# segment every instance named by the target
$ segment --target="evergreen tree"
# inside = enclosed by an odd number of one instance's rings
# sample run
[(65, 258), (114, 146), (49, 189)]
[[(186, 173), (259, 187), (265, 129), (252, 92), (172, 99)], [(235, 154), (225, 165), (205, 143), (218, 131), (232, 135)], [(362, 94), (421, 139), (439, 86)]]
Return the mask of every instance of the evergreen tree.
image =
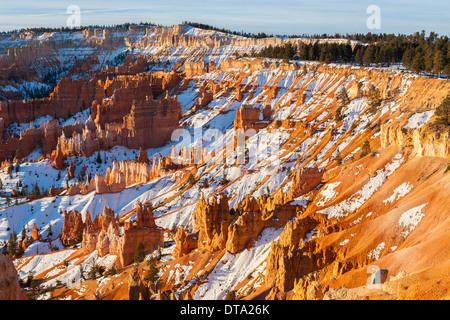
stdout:
[(340, 155), (340, 153), (338, 153), (335, 158), (335, 160), (339, 165), (342, 164), (342, 159)]
[(375, 50), (373, 46), (368, 46), (364, 53), (363, 60), (364, 65), (368, 66), (375, 61)]
[(430, 48), (428, 47), (425, 52), (424, 57), (424, 71), (428, 73), (432, 73), (434, 71), (433, 67), (434, 61), (434, 51)]
[(436, 118), (434, 124), (435, 122), (435, 125), (442, 129), (448, 129), (450, 125), (450, 93), (441, 103), (436, 109), (435, 114)]
[(17, 235), (15, 229), (10, 235), (8, 243), (8, 255), (11, 257), (15, 257), (17, 253), (18, 249)]
[(377, 88), (373, 85), (372, 84), (368, 91), (368, 102), (370, 107), (369, 110), (371, 113), (375, 113), (380, 106), (381, 104), (381, 95), (379, 89)]
[(37, 184), (37, 183), (33, 185), (32, 191), (31, 193), (32, 197), (37, 198), (39, 198), (41, 195), (41, 190), (40, 190), (38, 185)]
[(194, 175), (191, 173), (190, 173), (188, 177), (188, 182), (190, 186), (192, 186), (196, 183)]
[(98, 150), (96, 161), (99, 165), (100, 164), (102, 163), (101, 153), (100, 155), (100, 150)]
[(26, 232), (25, 225), (24, 225), (22, 230), (21, 233), (21, 241), (23, 241), (26, 237)]
[(345, 88), (341, 90), (338, 96), (338, 100), (340, 101), (341, 106), (345, 106), (344, 107), (350, 104), (350, 99), (347, 93), (347, 89), (346, 91)]
[(411, 68), (414, 72), (419, 73), (423, 72), (425, 68), (425, 63), (424, 59), (423, 54), (422, 52), (417, 52), (413, 59), (411, 64)]
[(236, 300), (236, 295), (234, 290), (228, 290), (226, 293), (224, 300)]
[(438, 75), (440, 76), (443, 71), (444, 71), (445, 65), (445, 57), (442, 51), (440, 50), (436, 52), (434, 56), (433, 67), (433, 72)]
[(360, 156), (360, 158), (362, 158), (366, 156), (371, 152), (370, 144), (371, 143), (367, 140), (363, 142), (362, 149)]
[(364, 48), (362, 46), (360, 47), (356, 50), (355, 58), (355, 62), (360, 65), (364, 64), (363, 63)]
[(147, 262), (149, 269), (147, 272), (144, 280), (155, 289), (159, 280), (159, 275), (158, 277), (159, 270), (157, 267), (155, 258), (151, 257)]
[(141, 263), (143, 260), (144, 262), (145, 254), (145, 248), (143, 243), (141, 242), (139, 242), (135, 250), (135, 255), (134, 259), (135, 263)]

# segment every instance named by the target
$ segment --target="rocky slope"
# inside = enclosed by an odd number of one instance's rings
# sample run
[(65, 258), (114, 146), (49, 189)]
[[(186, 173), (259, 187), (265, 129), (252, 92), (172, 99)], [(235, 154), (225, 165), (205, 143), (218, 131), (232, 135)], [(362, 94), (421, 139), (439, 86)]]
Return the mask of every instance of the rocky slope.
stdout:
[[(37, 64), (48, 71), (65, 62), (69, 67), (48, 98), (21, 100), (19, 87), (14, 91), (6, 76), (0, 86), (18, 95), (1, 102), (1, 156), (0, 240), (6, 241), (15, 229), (25, 254), (13, 261), (22, 280), (32, 273), (40, 285), (40, 299), (223, 299), (229, 290), (241, 299), (438, 299), (448, 297), (448, 263), (449, 201), (445, 191), (450, 187), (448, 132), (438, 132), (433, 126), (435, 109), (450, 91), (449, 81), (422, 77), (402, 71), (293, 61), (289, 63), (266, 59), (234, 58), (234, 53), (249, 53), (269, 44), (308, 41), (304, 39), (249, 39), (183, 26), (168, 28), (131, 26), (125, 30), (87, 30), (77, 33), (4, 36), (0, 41), (11, 49), (0, 58), (1, 64), (13, 60), (24, 67), (29, 78), (23, 81), (41, 81)], [(141, 242), (147, 258), (156, 257), (160, 280), (155, 288), (146, 277), (149, 266), (145, 261), (134, 266), (135, 251)], [(382, 104), (374, 109), (368, 104), (369, 87), (378, 87)], [(82, 44), (86, 59), (73, 59), (69, 50), (75, 38)], [(351, 102), (342, 108), (337, 95), (346, 89)], [(26, 197), (23, 190), (31, 192), (35, 184), (44, 191), (42, 196)], [(122, 53), (126, 57), (119, 64), (110, 63)], [(25, 47), (17, 49), (14, 41), (22, 41)], [(46, 64), (31, 63), (45, 57)]]

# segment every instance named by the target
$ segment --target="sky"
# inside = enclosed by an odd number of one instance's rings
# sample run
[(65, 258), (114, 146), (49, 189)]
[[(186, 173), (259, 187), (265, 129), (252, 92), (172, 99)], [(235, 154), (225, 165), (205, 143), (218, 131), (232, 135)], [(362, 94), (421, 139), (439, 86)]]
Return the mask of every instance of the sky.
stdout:
[[(0, 0), (0, 32), (30, 27), (66, 27), (69, 16), (66, 9), (73, 4), (80, 8), (80, 22), (81, 26), (96, 25), (113, 25), (127, 22), (131, 23), (148, 22), (166, 26), (176, 25), (185, 21), (198, 22), (236, 31), (255, 33), (263, 32), (274, 35), (356, 33), (397, 33), (409, 34), (424, 30), (428, 33), (432, 30), (440, 35), (450, 35), (450, 0), (392, 0), (388, 1), (364, 0), (234, 0), (211, 0), (207, 1), (191, 0), (110, 0), (106, 1), (82, 0)], [(372, 6), (376, 6), (376, 11), (368, 10)]]

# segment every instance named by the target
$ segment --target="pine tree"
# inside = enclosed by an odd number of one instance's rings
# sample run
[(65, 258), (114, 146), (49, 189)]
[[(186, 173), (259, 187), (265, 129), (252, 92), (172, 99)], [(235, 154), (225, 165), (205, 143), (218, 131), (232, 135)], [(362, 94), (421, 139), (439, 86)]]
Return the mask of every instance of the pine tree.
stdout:
[(432, 73), (434, 71), (433, 67), (434, 61), (434, 52), (432, 48), (427, 48), (427, 49), (424, 55), (424, 71), (428, 73)]
[(227, 178), (226, 172), (224, 167), (223, 172), (222, 178), (221, 180), (221, 184), (224, 185), (228, 184), (229, 182), (229, 180)]
[(158, 277), (159, 270), (156, 265), (156, 261), (155, 258), (151, 257), (147, 262), (149, 269), (147, 272), (144, 280), (154, 288), (156, 288), (156, 285), (159, 280), (159, 275)]
[(335, 158), (335, 160), (339, 165), (342, 164), (342, 159), (340, 155), (340, 153), (338, 153)]
[(360, 156), (360, 158), (362, 158), (366, 156), (371, 152), (370, 144), (371, 143), (367, 140), (363, 142), (362, 149)]
[(15, 229), (10, 235), (8, 243), (8, 255), (11, 257), (15, 257), (17, 253), (18, 249), (17, 236)]
[(26, 237), (26, 231), (25, 226), (24, 224), (21, 234), (21, 240), (23, 241)]
[(373, 85), (370, 86), (368, 93), (368, 102), (370, 107), (369, 110), (371, 113), (375, 113), (380, 105), (381, 105), (381, 95), (379, 89), (377, 88)]
[(135, 263), (141, 263), (143, 260), (144, 262), (145, 254), (145, 248), (143, 243), (141, 242), (139, 242), (135, 250), (135, 255), (134, 259)]
[(435, 114), (436, 118), (434, 124), (439, 127), (442, 129), (448, 129), (450, 125), (450, 93), (441, 103), (436, 109)]
[(360, 65), (364, 64), (363, 63), (364, 47), (363, 48), (362, 46), (357, 49), (356, 50), (355, 58), (355, 62)]
[(440, 50), (435, 53), (433, 64), (433, 71), (434, 73), (439, 75), (439, 77), (444, 70), (445, 64), (445, 58), (443, 52)]
[(419, 73), (421, 73), (425, 68), (425, 63), (424, 59), (423, 54), (422, 52), (417, 52), (413, 59), (411, 64), (411, 68), (414, 72)]
[(231, 290), (228, 290), (226, 293), (224, 300), (236, 300), (236, 296), (235, 291)]
[(31, 195), (35, 198), (39, 198), (41, 196), (41, 192), (38, 185), (36, 184), (38, 183), (34, 184), (32, 190)]
[(404, 66), (408, 68), (410, 67), (414, 58), (414, 53), (415, 53), (414, 49), (410, 48), (406, 49), (402, 56), (402, 61)]
[(188, 177), (188, 182), (190, 186), (192, 186), (196, 183), (194, 175), (191, 173), (190, 173)]
[(363, 58), (363, 61), (364, 65), (368, 66), (375, 61), (375, 57), (374, 48), (373, 46), (369, 46), (365, 51)]
[(344, 107), (350, 104), (350, 99), (347, 93), (347, 90), (343, 89), (339, 92), (338, 99), (340, 102), (341, 106), (345, 106)]
[(100, 150), (98, 150), (96, 161), (99, 165), (100, 164), (102, 163), (101, 153), (100, 155)]
[(335, 115), (335, 121), (338, 122), (343, 120), (342, 111), (343, 107), (341, 106), (337, 108)]

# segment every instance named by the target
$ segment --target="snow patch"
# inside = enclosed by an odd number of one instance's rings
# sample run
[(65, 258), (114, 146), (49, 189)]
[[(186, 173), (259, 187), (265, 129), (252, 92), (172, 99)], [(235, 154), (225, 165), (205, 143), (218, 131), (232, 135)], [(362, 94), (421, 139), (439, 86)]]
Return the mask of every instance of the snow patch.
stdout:
[(405, 229), (401, 234), (402, 236), (406, 238), (415, 228), (419, 223), (425, 215), (422, 211), (422, 209), (428, 204), (423, 204), (423, 205), (410, 209), (403, 213), (399, 220), (399, 225), (403, 227)]

